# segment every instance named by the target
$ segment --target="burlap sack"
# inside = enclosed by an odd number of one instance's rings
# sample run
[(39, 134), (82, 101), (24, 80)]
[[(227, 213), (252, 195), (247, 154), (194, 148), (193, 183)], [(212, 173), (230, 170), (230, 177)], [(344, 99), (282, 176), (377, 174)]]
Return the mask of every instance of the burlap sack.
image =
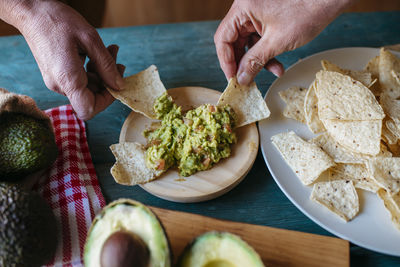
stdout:
[(44, 120), (48, 126), (52, 129), (52, 125), (49, 118), (44, 111), (40, 110), (37, 106), (34, 100), (30, 97), (25, 95), (21, 95), (10, 92), (0, 87), (0, 116), (4, 112), (9, 112), (22, 113), (31, 116), (40, 120)]

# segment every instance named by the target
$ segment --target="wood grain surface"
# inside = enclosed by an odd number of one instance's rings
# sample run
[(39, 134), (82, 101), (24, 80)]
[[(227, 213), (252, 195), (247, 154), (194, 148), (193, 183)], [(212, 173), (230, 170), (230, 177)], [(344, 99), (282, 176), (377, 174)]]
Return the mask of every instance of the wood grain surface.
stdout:
[(215, 219), (199, 215), (151, 207), (150, 207), (154, 213), (158, 216), (166, 231), (169, 238), (175, 261), (182, 252), (185, 246), (197, 236), (208, 231), (227, 231), (238, 235), (249, 244), (258, 252), (266, 266), (318, 267), (322, 266), (327, 267), (339, 267), (350, 266), (350, 257), (349, 242), (341, 239), (318, 235), (263, 226), (254, 225), (236, 222)]

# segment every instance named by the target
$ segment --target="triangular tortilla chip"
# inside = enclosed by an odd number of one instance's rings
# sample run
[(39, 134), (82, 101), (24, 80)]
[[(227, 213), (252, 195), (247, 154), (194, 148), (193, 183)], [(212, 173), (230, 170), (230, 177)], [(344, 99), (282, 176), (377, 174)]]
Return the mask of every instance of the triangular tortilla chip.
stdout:
[(400, 125), (400, 100), (392, 98), (385, 92), (380, 95), (380, 103), (382, 107), (387, 115), (389, 117), (393, 120), (395, 124)]
[(365, 165), (366, 164), (344, 164), (340, 163), (330, 168), (329, 177), (330, 175), (330, 180), (337, 180), (341, 179), (353, 181), (355, 187), (375, 193), (379, 190), (380, 186), (376, 183), (375, 179), (371, 177)]
[(369, 72), (370, 72), (373, 78), (379, 78), (379, 55), (371, 59), (370, 60), (367, 64), (364, 69)]
[(349, 76), (341, 74), (337, 72), (325, 71), (319, 71), (316, 75), (316, 92), (318, 99), (318, 107), (319, 117), (321, 121), (330, 119), (345, 120), (374, 120), (383, 119), (385, 115), (381, 107), (370, 90), (361, 83), (353, 79)]
[(335, 164), (333, 161), (319, 146), (305, 141), (293, 132), (286, 132), (275, 135), (271, 137), (272, 142), (281, 154), (286, 162), (300, 179), (303, 184), (308, 185), (314, 182), (320, 175), (323, 172)]
[(240, 127), (269, 117), (270, 116), (270, 112), (259, 90), (254, 82), (247, 86), (243, 86), (238, 83), (236, 77), (230, 79), (228, 84), (226, 88), (220, 97), (218, 101), (218, 106), (230, 105), (233, 109), (237, 115), (237, 122), (236, 127)]
[(333, 180), (335, 181), (323, 182), (319, 182), (315, 183), (310, 198), (320, 204), (326, 207), (340, 217), (346, 221), (353, 219), (359, 211), (359, 201), (358, 196), (352, 181), (346, 180)]
[(387, 119), (389, 120), (386, 120), (385, 125), (388, 131), (397, 138), (400, 139), (400, 129), (398, 125), (391, 119)]
[[(320, 147), (337, 163), (361, 164), (362, 164), (372, 156), (364, 154), (354, 152), (344, 147), (335, 141), (329, 134), (325, 132), (314, 138), (308, 141), (314, 143)], [(383, 144), (381, 144), (379, 154), (375, 157), (391, 157), (391, 154)]]
[[(388, 120), (384, 121), (382, 128), (382, 139), (386, 144), (391, 145), (397, 144), (399, 137), (397, 136), (397, 132), (400, 136), (400, 130), (397, 129), (397, 126), (395, 129), (397, 130), (396, 134), (393, 133), (391, 129), (388, 128), (387, 124)], [(389, 127), (393, 126), (391, 125), (391, 123)], [(394, 126), (394, 123), (393, 124)]]
[(387, 50), (382, 47), (380, 51), (379, 70), (379, 81), (383, 92), (387, 95), (394, 99), (398, 98), (400, 95), (400, 86), (396, 79), (391, 72), (400, 73), (400, 59), (393, 54)]
[(322, 60), (321, 63), (322, 66), (325, 71), (334, 71), (342, 74), (347, 75), (360, 82), (366, 86), (369, 87), (373, 84), (373, 81), (371, 73), (365, 70), (359, 71), (358, 71), (343, 69), (336, 65), (326, 60)]
[(374, 156), (378, 154), (380, 151), (382, 120), (358, 121), (325, 120), (327, 121), (323, 121), (324, 125), (328, 132), (333, 138), (337, 142), (346, 148), (352, 151), (357, 153), (366, 154)]
[(109, 92), (116, 98), (129, 107), (133, 110), (142, 114), (150, 118), (155, 119), (156, 115), (153, 109), (154, 101), (160, 96), (166, 92), (166, 90), (161, 80), (156, 66), (152, 65), (149, 68), (134, 75), (124, 78), (125, 82), (125, 87), (122, 91), (118, 91), (108, 88)]
[(392, 195), (399, 193), (400, 189), (400, 157), (388, 157), (386, 158), (382, 157), (374, 158), (370, 159), (367, 163), (367, 168), (371, 175), (381, 187), (388, 191)]
[(390, 215), (392, 221), (399, 230), (400, 230), (400, 192), (395, 195), (390, 195), (386, 190), (382, 189), (381, 188), (378, 192), (378, 196), (383, 200), (385, 208), (386, 208)]
[(391, 72), (392, 76), (395, 80), (398, 86), (400, 87), (400, 72), (397, 72), (393, 70)]
[(128, 142), (123, 142), (125, 143), (114, 144), (110, 146), (110, 148), (116, 159), (116, 162), (111, 169), (111, 173), (117, 183), (125, 185), (130, 185), (143, 184), (151, 181), (158, 177), (163, 171), (158, 171), (150, 169), (146, 166), (145, 154), (145, 150), (141, 144)]
[(286, 104), (283, 114), (285, 117), (289, 118), (305, 123), (304, 110), (304, 102), (305, 96), (307, 92), (307, 89), (301, 87), (295, 86), (294, 86), (282, 91), (280, 91), (279, 94), (281, 98)]
[(319, 118), (318, 113), (318, 99), (315, 92), (315, 80), (310, 86), (308, 90), (307, 91), (304, 101), (304, 111), (306, 123), (310, 130), (314, 133), (324, 132), (325, 128)]

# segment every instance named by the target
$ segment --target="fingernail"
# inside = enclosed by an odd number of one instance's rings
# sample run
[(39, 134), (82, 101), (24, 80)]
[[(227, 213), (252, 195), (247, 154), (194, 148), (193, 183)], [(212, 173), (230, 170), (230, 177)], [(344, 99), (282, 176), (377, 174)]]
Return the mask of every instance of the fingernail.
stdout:
[(124, 89), (125, 83), (123, 79), (119, 74), (116, 79), (116, 85), (119, 87), (116, 89), (120, 90)]
[(280, 67), (275, 65), (273, 65), (269, 67), (269, 71), (275, 75), (277, 77), (279, 77), (283, 74)]
[(244, 72), (243, 72), (238, 75), (238, 80), (239, 84), (243, 85), (247, 85), (251, 82), (252, 78), (251, 77), (248, 73)]

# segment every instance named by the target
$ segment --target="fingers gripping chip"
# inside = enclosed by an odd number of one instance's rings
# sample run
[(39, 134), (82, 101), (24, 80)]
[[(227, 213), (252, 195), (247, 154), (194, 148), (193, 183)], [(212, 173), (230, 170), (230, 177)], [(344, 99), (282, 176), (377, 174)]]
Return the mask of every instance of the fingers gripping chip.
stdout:
[(237, 122), (236, 127), (240, 127), (269, 117), (270, 112), (259, 90), (254, 82), (248, 86), (243, 86), (238, 83), (236, 78), (231, 78), (226, 88), (220, 97), (218, 101), (218, 106), (230, 105), (233, 109), (237, 115)]
[(123, 90), (119, 91), (108, 88), (108, 90), (114, 97), (118, 99), (123, 103), (128, 106), (133, 110), (142, 114), (150, 118), (155, 119), (156, 117), (155, 113), (153, 109), (153, 105), (156, 99), (160, 96), (166, 92), (166, 90), (161, 80), (156, 66), (152, 65), (149, 68), (134, 75), (124, 78), (125, 82), (125, 87)]

